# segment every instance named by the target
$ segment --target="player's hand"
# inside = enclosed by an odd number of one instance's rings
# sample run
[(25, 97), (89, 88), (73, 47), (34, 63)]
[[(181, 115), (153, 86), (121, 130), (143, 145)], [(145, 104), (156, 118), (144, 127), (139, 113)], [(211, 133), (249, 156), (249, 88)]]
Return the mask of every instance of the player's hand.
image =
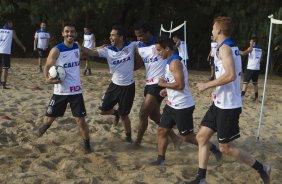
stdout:
[(159, 94), (159, 95), (163, 97), (167, 96), (167, 90), (166, 89), (162, 89)]
[(196, 86), (197, 87), (199, 91), (203, 91), (209, 88), (207, 87), (206, 83), (197, 83)]
[(22, 48), (25, 53), (26, 51), (26, 49), (23, 45)]
[(158, 85), (164, 87), (165, 87), (166, 82), (163, 78), (159, 78)]
[(45, 80), (47, 84), (57, 84), (61, 83), (61, 81), (57, 79), (51, 78), (49, 78)]
[(216, 97), (216, 95), (213, 91), (211, 94), (211, 100), (214, 101), (215, 101)]
[(34, 51), (37, 51), (37, 48), (34, 48)]

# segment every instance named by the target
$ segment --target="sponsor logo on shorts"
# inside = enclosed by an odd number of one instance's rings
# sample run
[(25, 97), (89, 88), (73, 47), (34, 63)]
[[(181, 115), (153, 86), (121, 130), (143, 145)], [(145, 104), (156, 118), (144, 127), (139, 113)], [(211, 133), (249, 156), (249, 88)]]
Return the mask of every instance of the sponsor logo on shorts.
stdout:
[(182, 135), (183, 134), (188, 131), (186, 129), (185, 131), (181, 131)]
[(53, 109), (52, 106), (48, 106), (47, 113), (48, 114), (52, 114), (53, 113)]
[(226, 139), (227, 138), (218, 138), (219, 141), (222, 141)]

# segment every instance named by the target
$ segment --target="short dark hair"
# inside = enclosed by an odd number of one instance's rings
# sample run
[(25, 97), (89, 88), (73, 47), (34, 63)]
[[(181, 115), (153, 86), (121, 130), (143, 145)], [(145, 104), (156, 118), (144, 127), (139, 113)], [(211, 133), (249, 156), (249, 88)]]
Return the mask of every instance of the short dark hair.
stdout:
[(125, 29), (122, 25), (115, 25), (111, 28), (114, 30), (117, 30), (117, 34), (120, 36), (123, 36), (125, 41), (126, 38), (127, 36), (127, 33)]
[(257, 37), (253, 36), (249, 38), (251, 39), (249, 40), (253, 40), (256, 44), (257, 42)]
[(139, 21), (140, 22), (135, 23), (134, 28), (134, 30), (141, 30), (141, 28), (144, 33), (149, 32), (153, 35), (153, 29), (152, 28), (147, 22)]
[(157, 44), (159, 44), (164, 50), (167, 46), (168, 47), (172, 50), (174, 50), (174, 45), (175, 45), (172, 39), (165, 35), (164, 35), (160, 37), (159, 37), (156, 43)]
[(68, 26), (68, 27), (72, 27), (76, 28), (75, 24), (71, 22), (65, 22), (62, 27), (62, 31), (64, 31), (64, 28)]
[(174, 34), (173, 33), (172, 38), (175, 37), (179, 39), (180, 39), (180, 36), (178, 34)]

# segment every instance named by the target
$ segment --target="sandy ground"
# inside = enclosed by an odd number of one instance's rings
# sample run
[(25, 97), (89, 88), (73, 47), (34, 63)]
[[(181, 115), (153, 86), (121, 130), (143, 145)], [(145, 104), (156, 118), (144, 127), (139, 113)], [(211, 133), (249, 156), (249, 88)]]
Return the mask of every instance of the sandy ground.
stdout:
[[(101, 96), (108, 86), (111, 76), (107, 68), (94, 68), (92, 76), (82, 76), (83, 92), (88, 116), (86, 120), (90, 127), (91, 143), (95, 153), (85, 155), (82, 151), (82, 139), (68, 107), (64, 117), (57, 119), (43, 137), (38, 138), (33, 134), (42, 122), (48, 102), (53, 92), (53, 85), (45, 85), (42, 74), (38, 73), (35, 59), (12, 59), (12, 67), (8, 81), (9, 90), (0, 90), (0, 183), (89, 183), (156, 184), (182, 183), (186, 180), (192, 179), (196, 174), (198, 166), (198, 147), (186, 143), (182, 144), (181, 151), (173, 151), (173, 145), (169, 143), (166, 159), (166, 167), (154, 167), (147, 165), (157, 157), (156, 142), (156, 125), (150, 121), (142, 146), (139, 150), (128, 150), (129, 145), (123, 142), (124, 132), (121, 124), (114, 126), (114, 116), (99, 116), (98, 109)], [(281, 78), (268, 79), (267, 92), (265, 103), (265, 114), (261, 130), (260, 142), (256, 138), (259, 119), (260, 105), (251, 101), (254, 95), (251, 85), (244, 101), (243, 110), (240, 120), (241, 137), (234, 142), (245, 149), (260, 161), (269, 163), (272, 167), (271, 184), (282, 184), (282, 113), (282, 86)], [(207, 175), (208, 184), (255, 184), (262, 183), (256, 172), (249, 167), (228, 157), (224, 157), (223, 162), (219, 163), (211, 155)], [(194, 115), (195, 126), (197, 131), (201, 120), (211, 103), (210, 95), (211, 89), (201, 94), (195, 87), (196, 82), (208, 80), (208, 72), (189, 71), (189, 77), (190, 85), (196, 104)], [(135, 139), (137, 133), (139, 109), (143, 99), (143, 91), (145, 75), (145, 70), (140, 70), (135, 73), (136, 87), (136, 95), (130, 116), (132, 123), (133, 138)], [(259, 85), (260, 99), (262, 91), (264, 76), (260, 76)], [(215, 135), (211, 141), (216, 142)]]

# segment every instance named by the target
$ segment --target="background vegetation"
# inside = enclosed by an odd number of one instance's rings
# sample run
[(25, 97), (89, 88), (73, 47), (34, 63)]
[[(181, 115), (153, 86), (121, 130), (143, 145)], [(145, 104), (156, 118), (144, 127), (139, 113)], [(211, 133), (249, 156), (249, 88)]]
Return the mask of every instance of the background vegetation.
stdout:
[[(131, 39), (134, 39), (133, 28), (134, 23), (139, 20), (144, 20), (149, 22), (154, 28), (155, 34), (159, 34), (160, 24), (164, 24), (165, 29), (169, 29), (170, 25), (170, 21), (174, 21), (174, 26), (181, 24), (185, 19), (187, 22), (187, 36), (189, 53), (193, 69), (203, 69), (208, 68), (208, 64), (206, 60), (210, 47), (210, 40), (212, 21), (215, 17), (220, 15), (231, 16), (236, 24), (236, 28), (233, 37), (242, 51), (248, 47), (250, 37), (255, 36), (259, 38), (259, 45), (263, 48), (265, 57), (263, 67), (265, 66), (269, 32), (269, 22), (268, 15), (274, 14), (274, 18), (282, 19), (282, 0), (276, 0), (181, 0), (183, 1), (175, 0), (0, 0), (0, 20), (3, 25), (4, 19), (8, 18), (13, 20), (15, 29), (19, 37), (27, 48), (27, 52), (23, 53), (20, 48), (13, 44), (13, 56), (20, 57), (34, 57), (33, 48), (33, 39), (35, 30), (39, 28), (39, 24), (43, 20), (48, 22), (48, 29), (52, 37), (51, 44), (54, 45), (61, 41), (61, 26), (64, 21), (71, 21), (77, 24), (78, 40), (82, 40), (84, 24), (89, 24), (97, 38), (98, 45), (108, 42), (109, 33), (112, 25), (117, 23), (125, 26), (128, 30)], [(273, 38), (271, 56), (271, 72), (282, 75), (282, 25), (275, 25), (273, 31)], [(182, 34), (182, 29), (178, 34)]]

